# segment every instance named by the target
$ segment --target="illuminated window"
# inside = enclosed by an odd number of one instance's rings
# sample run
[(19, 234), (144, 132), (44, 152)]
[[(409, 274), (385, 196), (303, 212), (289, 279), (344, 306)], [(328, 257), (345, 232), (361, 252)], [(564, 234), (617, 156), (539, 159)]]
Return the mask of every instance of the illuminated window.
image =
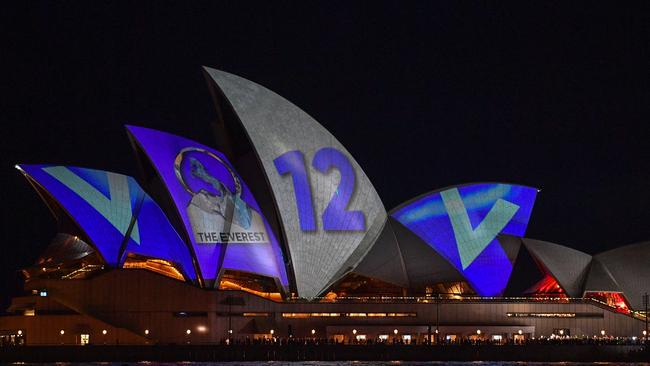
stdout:
[(575, 318), (577, 314), (573, 313), (507, 313), (506, 315), (509, 317), (519, 317), (540, 318)]
[(452, 295), (467, 295), (476, 294), (469, 284), (463, 281), (461, 282), (444, 282), (438, 283), (431, 285), (425, 287), (425, 293), (427, 297), (434, 297), (439, 294)]
[(103, 265), (96, 264), (93, 264), (89, 265), (85, 265), (80, 268), (76, 269), (65, 275), (61, 276), (62, 279), (79, 279), (86, 278), (87, 275), (92, 272), (103, 269)]
[(516, 313), (507, 313), (506, 316), (508, 317), (531, 318), (602, 318), (604, 317), (603, 313), (530, 313), (518, 312)]
[(332, 291), (326, 294), (321, 300), (323, 302), (333, 302), (353, 298), (361, 298), (379, 296), (386, 296), (391, 297), (403, 295), (403, 288), (377, 279), (364, 276), (353, 273), (349, 273), (333, 287)]
[(339, 313), (282, 313), (282, 317), (287, 318), (301, 318), (324, 317), (340, 317), (342, 316), (355, 318), (356, 317), (416, 317), (418, 313), (343, 313), (345, 314)]
[(320, 317), (340, 317), (342, 313), (282, 313), (282, 317), (287, 318), (301, 318)]
[(36, 314), (35, 309), (25, 309), (24, 312), (24, 316), (35, 316)]
[(311, 316), (310, 313), (282, 313), (282, 317), (287, 318), (308, 318)]
[(346, 313), (345, 316), (348, 317), (415, 317), (418, 315), (415, 313)]
[(235, 290), (247, 292), (273, 301), (280, 302), (283, 300), (282, 296), (274, 280), (269, 277), (240, 271), (230, 270), (226, 270), (219, 283), (219, 289), (224, 290)]
[(90, 335), (88, 334), (80, 334), (80, 345), (88, 345), (89, 343)]
[(129, 253), (126, 260), (123, 265), (123, 268), (128, 269), (143, 269), (169, 277), (177, 280), (184, 281), (185, 279), (183, 275), (176, 267), (174, 263), (159, 259), (146, 257), (130, 253)]
[(559, 329), (553, 329), (552, 335), (555, 336), (564, 337), (568, 337), (571, 335), (570, 330), (571, 329), (566, 328), (563, 328)]
[(39, 292), (39, 296), (42, 297), (47, 297), (48, 295), (48, 294), (47, 290), (42, 290)]

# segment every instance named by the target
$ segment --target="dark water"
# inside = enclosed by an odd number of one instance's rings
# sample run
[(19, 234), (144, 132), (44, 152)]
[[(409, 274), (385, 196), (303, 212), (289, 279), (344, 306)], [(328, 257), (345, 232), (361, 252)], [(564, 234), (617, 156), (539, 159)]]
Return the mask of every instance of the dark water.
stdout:
[(565, 365), (569, 366), (590, 365), (615, 365), (630, 366), (634, 365), (643, 366), (650, 366), (650, 363), (636, 363), (602, 362), (585, 363), (573, 362), (489, 362), (485, 361), (465, 362), (407, 362), (403, 361), (381, 362), (352, 361), (340, 362), (313, 361), (309, 362), (292, 362), (270, 361), (268, 362), (179, 362), (168, 363), (148, 362), (126, 363), (94, 362), (96, 363), (68, 363), (64, 362), (54, 363), (24, 363), (20, 362), (12, 363), (2, 363), (1, 365), (23, 365), (46, 366), (159, 366), (253, 366), (257, 365), (274, 366), (281, 366), (285, 365), (292, 366), (397, 366), (428, 366), (451, 365), (466, 366), (470, 365), (485, 366), (506, 366), (525, 365), (550, 366)]

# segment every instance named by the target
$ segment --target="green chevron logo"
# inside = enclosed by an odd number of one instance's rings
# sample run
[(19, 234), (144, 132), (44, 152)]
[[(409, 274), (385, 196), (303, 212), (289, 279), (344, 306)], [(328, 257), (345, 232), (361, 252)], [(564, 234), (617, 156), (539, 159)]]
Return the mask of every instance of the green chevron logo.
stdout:
[(519, 209), (519, 206), (499, 198), (484, 219), (476, 228), (472, 228), (466, 208), (457, 188), (454, 188), (441, 192), (441, 196), (451, 222), (459, 253), (463, 270), (465, 270), (483, 251), (496, 236), (508, 223)]
[[(107, 173), (109, 188), (110, 198), (106, 197), (103, 193), (69, 169), (63, 166), (46, 167), (42, 169), (78, 195), (95, 209), (105, 218), (123, 235), (127, 233), (132, 216), (132, 212), (130, 194), (127, 177), (123, 175)], [(136, 221), (131, 232), (131, 238), (138, 244), (140, 244), (138, 222)]]

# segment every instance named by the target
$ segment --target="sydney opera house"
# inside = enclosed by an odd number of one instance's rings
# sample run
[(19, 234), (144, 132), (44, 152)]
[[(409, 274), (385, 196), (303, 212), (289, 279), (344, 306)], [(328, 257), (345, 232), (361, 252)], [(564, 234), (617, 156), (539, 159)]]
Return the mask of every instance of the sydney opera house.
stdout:
[(0, 318), (0, 340), (4, 343), (33, 345), (58, 344), (214, 344), (237, 339), (281, 338), (324, 338), (344, 342), (455, 342), (466, 338), (505, 342), (547, 337), (642, 337), (646, 328), (644, 294), (650, 290), (650, 243), (635, 244), (593, 255), (552, 243), (526, 237), (526, 230), (539, 190), (535, 188), (505, 183), (472, 183), (432, 190), (387, 211), (366, 174), (341, 143), (310, 116), (274, 92), (237, 76), (206, 67), (205, 73), (216, 106), (215, 137), (208, 146), (184, 137), (139, 126), (125, 127), (139, 172), (137, 177), (86, 168), (48, 164), (20, 164), (16, 166), (56, 218), (59, 231), (33, 266), (22, 270), (24, 289)]

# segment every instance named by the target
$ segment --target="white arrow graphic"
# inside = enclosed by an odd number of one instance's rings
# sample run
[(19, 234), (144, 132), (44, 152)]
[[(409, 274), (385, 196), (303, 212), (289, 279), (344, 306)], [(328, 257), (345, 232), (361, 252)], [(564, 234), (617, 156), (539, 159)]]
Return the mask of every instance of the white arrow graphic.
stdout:
[[(100, 213), (104, 217), (123, 235), (127, 233), (132, 216), (131, 202), (127, 177), (123, 175), (110, 173), (106, 173), (108, 178), (110, 198), (107, 197), (85, 180), (66, 167), (62, 166), (45, 167), (43, 170), (73, 191)], [(131, 237), (139, 246), (140, 242), (138, 224), (136, 221), (131, 232)]]
[(499, 198), (484, 219), (475, 230), (472, 228), (466, 208), (457, 188), (454, 188), (441, 192), (441, 196), (451, 222), (459, 253), (463, 270), (465, 270), (481, 253), (504, 227), (508, 224), (519, 208), (519, 206)]

